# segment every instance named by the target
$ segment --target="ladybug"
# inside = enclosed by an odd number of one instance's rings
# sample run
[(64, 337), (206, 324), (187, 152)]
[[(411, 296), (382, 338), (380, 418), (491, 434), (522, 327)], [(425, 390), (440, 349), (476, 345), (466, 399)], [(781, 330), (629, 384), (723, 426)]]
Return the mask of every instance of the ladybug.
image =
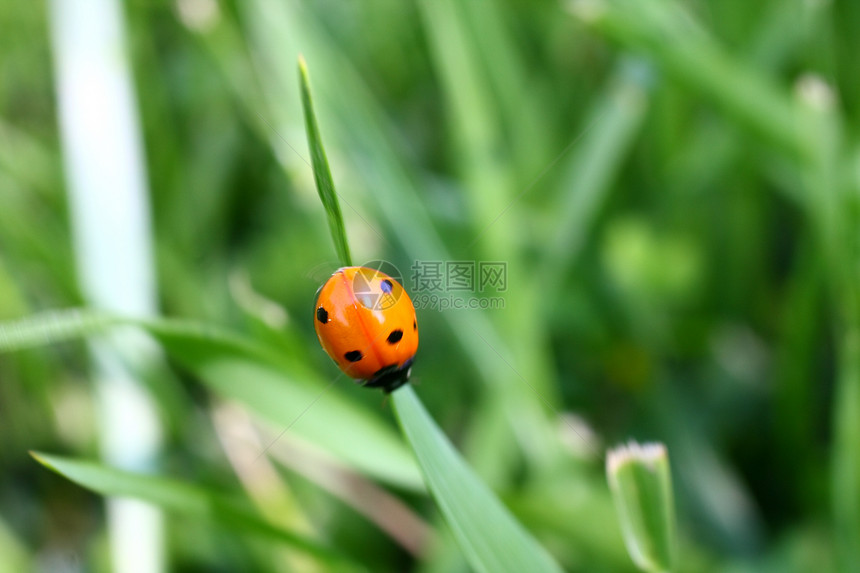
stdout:
[(413, 361), (418, 345), (417, 319), (412, 301), (401, 285), (387, 274), (368, 267), (345, 267), (337, 270), (319, 290), (315, 306), (314, 326), (321, 346), (344, 373), (369, 387), (380, 387), (388, 394), (406, 383), (409, 378)]

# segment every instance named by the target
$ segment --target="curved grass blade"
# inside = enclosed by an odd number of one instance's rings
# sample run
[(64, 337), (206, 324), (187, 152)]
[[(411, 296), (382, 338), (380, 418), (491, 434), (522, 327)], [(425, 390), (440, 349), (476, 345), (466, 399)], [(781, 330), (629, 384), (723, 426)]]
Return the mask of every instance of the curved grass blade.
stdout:
[[(263, 537), (284, 544), (319, 559), (330, 566), (338, 565), (342, 571), (350, 561), (336, 550), (307, 537), (268, 523), (256, 516), (251, 508), (216, 492), (188, 483), (163, 477), (129, 472), (86, 461), (72, 459), (31, 451), (32, 456), (42, 465), (75, 483), (102, 495), (136, 498), (188, 517), (208, 519), (218, 525), (231, 530)], [(352, 565), (348, 569), (355, 570), (358, 566)]]
[[(337, 379), (326, 382), (301, 364), (272, 354), (267, 348), (217, 328), (173, 321), (159, 321), (142, 324), (176, 361), (199, 377), (201, 381), (221, 395), (245, 404), (276, 427), (288, 428), (290, 433), (305, 439), (365, 474), (394, 485), (415, 491), (424, 489), (413, 457), (394, 431), (376, 415), (338, 393), (326, 391)], [(311, 404), (314, 408), (303, 416)]]
[(302, 102), (314, 176), (318, 192), (326, 212), (330, 229), (341, 264), (345, 266), (352, 266), (351, 256), (345, 230), (342, 214), (318, 126), (313, 106), (306, 64), (303, 57), (299, 56), (298, 65), (300, 81)]
[(561, 572), (560, 567), (523, 527), (485, 484), (481, 482), (450, 443), (426, 411), (411, 386), (407, 385), (392, 393), (394, 408), (403, 432), (415, 453), (429, 489), (471, 566), (478, 571), (497, 573), (502, 572), (520, 573), (524, 571), (535, 572)]
[(268, 347), (219, 327), (178, 320), (137, 320), (85, 309), (45, 312), (19, 320), (0, 323), (0, 352), (16, 351), (81, 338), (119, 326), (140, 327), (156, 338), (170, 357), (194, 374), (204, 384), (222, 396), (240, 402), (276, 427), (285, 428), (296, 420), (307, 406), (315, 401), (313, 411), (296, 422), (289, 431), (367, 475), (389, 484), (415, 491), (423, 490), (423, 483), (413, 457), (395, 431), (373, 412), (335, 392), (325, 392), (328, 383), (298, 362), (277, 354)]

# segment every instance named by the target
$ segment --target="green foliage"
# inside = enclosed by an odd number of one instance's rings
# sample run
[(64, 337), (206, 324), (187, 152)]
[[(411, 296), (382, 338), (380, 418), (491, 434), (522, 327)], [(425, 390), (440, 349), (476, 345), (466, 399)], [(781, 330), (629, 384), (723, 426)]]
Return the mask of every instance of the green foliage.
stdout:
[[(516, 521), (493, 494), (463, 461), (427, 413), (411, 386), (407, 385), (392, 393), (400, 425), (420, 464), (426, 481), (442, 513), (469, 562), (476, 570), (489, 572), (504, 571), (561, 571), (546, 553)], [(325, 156), (322, 142), (316, 129), (311, 97), (307, 85), (307, 72), (303, 59), (299, 59), (299, 65), (302, 82), (302, 97), (311, 145), (321, 157)], [(333, 185), (325, 194), (317, 176), (317, 185), (329, 216), (333, 219), (332, 213), (340, 214), (339, 204)], [(342, 221), (340, 225), (332, 225), (333, 238), (336, 244), (342, 243), (347, 247)]]
[[(124, 13), (150, 191), (161, 319), (142, 322), (85, 311), (48, 311), (82, 306), (63, 178), (75, 153), (61, 146), (47, 4), (5, 3), (0, 8), (0, 52), (5, 60), (0, 99), (0, 551), (18, 571), (58, 562), (70, 547), (83, 570), (106, 562), (105, 517), (82, 491), (33, 462), (30, 449), (95, 460), (100, 442), (90, 366), (78, 338), (143, 326), (162, 348), (170, 364), (144, 375), (164, 422), (163, 472), (184, 481), (211, 484), (229, 500), (254, 499), (250, 517), (325, 545), (368, 570), (452, 571), (472, 566), (483, 531), (462, 531), (474, 498), (454, 503), (438, 489), (466, 496), (443, 474), (424, 489), (446, 441), (403, 442), (391, 409), (425, 408), (487, 492), (494, 492), (540, 547), (570, 571), (633, 571), (603, 472), (602, 446), (631, 439), (664, 442), (671, 453), (679, 528), (674, 564), (677, 571), (792, 572), (848, 570), (859, 561), (860, 493), (857, 446), (860, 433), (860, 179), (857, 160), (860, 129), (860, 9), (854, 2), (625, 0), (361, 2), (186, 1), (125, 4)], [(414, 261), (501, 261), (507, 264), (506, 292), (437, 292), (443, 296), (503, 299), (503, 309), (418, 309), (421, 343), (413, 377), (421, 405), (399, 392), (388, 401), (342, 377), (315, 340), (311, 319), (313, 292), (350, 254), (357, 260), (386, 259), (399, 267), (411, 295)], [(167, 526), (182, 538), (168, 547), (171, 570), (264, 570), (280, 552), (307, 554), (270, 535), (234, 535), (229, 523), (170, 517)], [(260, 439), (238, 448), (253, 458), (272, 445), (245, 474), (220, 436), (232, 431), (213, 415), (227, 402), (237, 404)], [(374, 526), (378, 517), (340, 502), (370, 488), (412, 518), (400, 522), (408, 547)], [(321, 457), (338, 469), (325, 485), (305, 471)], [(313, 106), (306, 77), (295, 70), (301, 52), (313, 72)], [(292, 499), (291, 511), (270, 513), (279, 491)]]
[[(289, 430), (339, 459), (378, 479), (409, 489), (422, 490), (423, 486), (412, 458), (401, 442), (376, 414), (364, 407), (327, 391), (333, 382), (327, 384), (303, 364), (279, 355), (267, 346), (211, 325), (165, 320), (134, 320), (91, 311), (73, 310), (36, 315), (19, 321), (0, 323), (0, 351), (17, 350), (101, 333), (120, 325), (141, 327), (154, 337), (176, 362), (186, 368), (218, 395), (243, 403), (277, 428), (286, 421), (294, 421)], [(306, 408), (312, 403), (318, 415), (300, 421)], [(362, 446), (373, 442), (374, 448), (368, 451)]]
[[(339, 566), (339, 570), (345, 570), (343, 565), (348, 562), (335, 550), (299, 534), (276, 527), (259, 518), (249, 506), (202, 487), (167, 478), (123, 471), (89, 462), (35, 452), (30, 454), (42, 465), (78, 484), (102, 495), (126, 497), (142, 500), (187, 517), (209, 520), (238, 533), (257, 535), (289, 546), (319, 558), (322, 563)], [(359, 569), (353, 565), (350, 570)]]
[(352, 266), (351, 257), (339, 201), (337, 195), (314, 111), (307, 69), (304, 59), (300, 56), (298, 66), (301, 89), (301, 95), (309, 148), (311, 153), (313, 171), (317, 189), (327, 215), (330, 231), (342, 266)]
[(642, 445), (632, 443), (609, 451), (607, 458), (607, 478), (612, 492), (628, 551), (636, 564), (643, 570), (658, 573), (672, 570), (676, 534), (674, 502), (671, 475), (666, 448), (661, 444), (650, 444)]
[(472, 567), (477, 571), (494, 572), (542, 571), (551, 572), (560, 571), (559, 567), (521, 526), (487, 487), (471, 470), (437, 427), (424, 408), (411, 386), (407, 385), (391, 394), (400, 425), (422, 468), (430, 490), (447, 522)]

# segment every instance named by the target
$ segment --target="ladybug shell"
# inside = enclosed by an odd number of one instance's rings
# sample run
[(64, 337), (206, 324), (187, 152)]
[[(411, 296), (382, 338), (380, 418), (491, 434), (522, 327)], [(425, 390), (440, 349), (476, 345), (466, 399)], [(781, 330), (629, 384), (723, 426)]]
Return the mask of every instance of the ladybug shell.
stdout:
[(366, 267), (344, 267), (336, 271), (320, 289), (317, 300), (314, 319), (315, 330), (323, 348), (344, 373), (355, 379), (367, 380), (367, 386), (381, 386), (389, 391), (407, 381), (412, 360), (418, 348), (418, 335), (415, 309), (409, 296), (400, 284), (385, 273)]

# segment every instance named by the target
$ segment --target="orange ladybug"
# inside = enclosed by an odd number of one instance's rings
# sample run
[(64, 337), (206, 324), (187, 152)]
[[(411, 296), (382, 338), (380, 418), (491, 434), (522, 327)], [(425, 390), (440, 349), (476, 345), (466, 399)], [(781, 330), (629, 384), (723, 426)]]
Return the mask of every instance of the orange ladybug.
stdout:
[(366, 387), (381, 387), (386, 393), (390, 393), (408, 381), (418, 344), (417, 318), (412, 301), (399, 282), (381, 271), (366, 267), (344, 267), (336, 271), (320, 289), (317, 297), (314, 321), (315, 330), (322, 347), (344, 373), (363, 382)]

